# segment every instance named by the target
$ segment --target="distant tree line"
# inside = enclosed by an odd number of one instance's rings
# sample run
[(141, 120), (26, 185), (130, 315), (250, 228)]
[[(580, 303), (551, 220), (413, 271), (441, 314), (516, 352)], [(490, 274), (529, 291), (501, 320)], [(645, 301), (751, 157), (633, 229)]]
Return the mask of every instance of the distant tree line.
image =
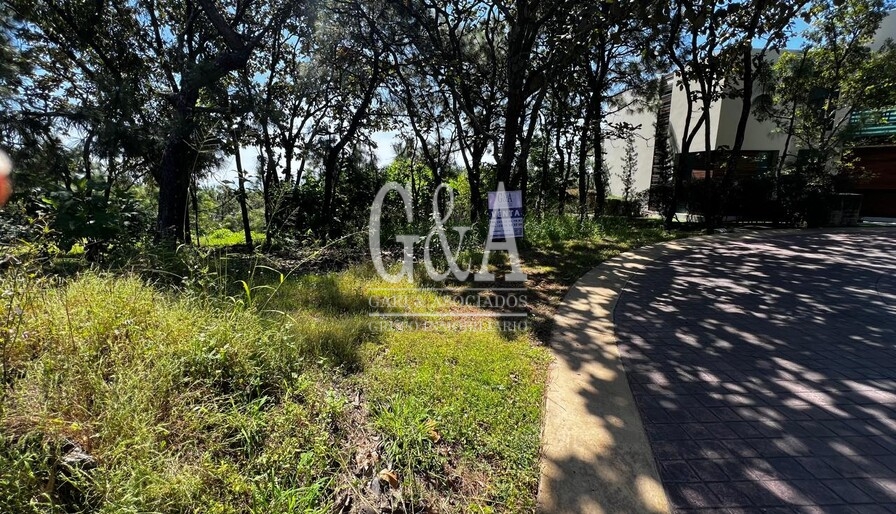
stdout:
[[(686, 154), (698, 136), (709, 146), (712, 103), (729, 96), (745, 99), (733, 146), (719, 167), (734, 178), (749, 113), (760, 112), (814, 150), (824, 168), (845, 144), (823, 116), (896, 103), (892, 47), (873, 52), (867, 47), (888, 6), (880, 0), (609, 1), (555, 0), (103, 0), (6, 0), (0, 7), (0, 142), (17, 162), (17, 200), (26, 212), (42, 211), (90, 239), (110, 238), (128, 226), (138, 186), (154, 207), (152, 230), (157, 240), (190, 242), (195, 236), (204, 180), (224, 162), (235, 158), (235, 180), (227, 185), (251, 246), (251, 192), (259, 190), (267, 241), (309, 233), (322, 240), (339, 236), (363, 223), (370, 200), (384, 180), (399, 178), (412, 184), (422, 203), (439, 184), (452, 181), (467, 193), (466, 216), (474, 223), (485, 216), (485, 193), (501, 181), (510, 189), (521, 189), (531, 211), (564, 213), (571, 200), (579, 218), (603, 212), (608, 185), (603, 146), (609, 138), (629, 139), (632, 127), (608, 123), (609, 115), (633, 106), (633, 98), (655, 99), (660, 74), (676, 72), (676, 84), (691, 100), (675, 154)], [(385, 171), (372, 155), (373, 135), (385, 131), (398, 132), (398, 165)], [(771, 68), (761, 66), (767, 54), (782, 49), (794, 36), (794, 23), (801, 18), (810, 23), (801, 53), (787, 54)], [(732, 186), (725, 179), (707, 181), (710, 220), (724, 210), (722, 191)], [(671, 224), (684, 173), (669, 172), (664, 214)], [(258, 148), (258, 162), (241, 162), (240, 148)], [(818, 103), (819, 86), (829, 93)], [(680, 158), (669, 166), (686, 166)]]

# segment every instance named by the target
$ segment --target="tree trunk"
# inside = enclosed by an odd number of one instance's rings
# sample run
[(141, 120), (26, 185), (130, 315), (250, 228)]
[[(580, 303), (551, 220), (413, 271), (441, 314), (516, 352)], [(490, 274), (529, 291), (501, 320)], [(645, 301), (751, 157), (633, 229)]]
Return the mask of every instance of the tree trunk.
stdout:
[(578, 153), (577, 171), (578, 179), (578, 193), (579, 197), (578, 206), (578, 216), (579, 222), (583, 222), (587, 214), (587, 209), (588, 179), (586, 170), (587, 168), (587, 156), (589, 148), (589, 140), (587, 128), (590, 122), (590, 114), (586, 114), (585, 127), (581, 138), (579, 142)]
[(485, 146), (476, 144), (473, 149), (472, 164), (468, 170), (468, 180), (470, 187), (470, 194), (471, 222), (475, 223), (483, 219), (484, 211), (482, 203), (483, 198), (481, 182), (481, 163), (485, 150)]
[(496, 182), (505, 182), (505, 186), (511, 186), (511, 175), (515, 158), (517, 139), (520, 133), (521, 121), (523, 115), (528, 94), (526, 86), (526, 69), (528, 65), (529, 48), (525, 25), (528, 21), (528, 9), (527, 2), (521, 0), (518, 4), (518, 18), (509, 30), (506, 70), (507, 94), (504, 121), (503, 137), (500, 154), (496, 156)]
[(550, 146), (551, 138), (548, 129), (542, 131), (543, 136), (542, 153), (542, 161), (540, 165), (539, 185), (538, 194), (536, 201), (536, 211), (539, 219), (543, 219), (544, 215), (544, 205), (546, 189), (545, 184), (548, 176), (551, 163), (550, 152)]
[[(325, 220), (331, 219), (335, 216), (334, 207), (335, 186), (339, 152), (335, 147), (329, 144), (324, 161), (324, 193), (322, 215)], [(324, 237), (329, 236), (330, 223), (325, 221), (322, 225), (325, 231)]]
[[(781, 154), (775, 167), (774, 179), (775, 211), (773, 218), (773, 223), (776, 227), (780, 221), (779, 211), (781, 210), (780, 189), (780, 180), (791, 143), (796, 120), (796, 114), (798, 107), (797, 103), (793, 102), (790, 113), (790, 116), (783, 149)], [(806, 61), (808, 52), (804, 50), (800, 62), (800, 70), (802, 71)]]
[(271, 177), (277, 174), (277, 156), (274, 147), (273, 139), (270, 134), (270, 130), (265, 124), (262, 129), (262, 140), (265, 154), (264, 163), (259, 169), (261, 173), (262, 194), (264, 206), (265, 227), (268, 237), (272, 229), (275, 208), (274, 204), (272, 186), (273, 182)]
[(593, 177), (595, 189), (595, 206), (594, 219), (596, 220), (604, 210), (606, 201), (606, 191), (607, 187), (603, 171), (604, 164), (603, 145), (603, 133), (599, 123), (603, 116), (602, 109), (602, 99), (599, 98), (595, 105), (594, 121), (592, 130), (593, 134), (594, 160)]
[[(241, 160), (239, 140), (235, 131), (231, 131), (237, 175), (238, 180), (237, 185), (238, 189), (237, 194), (237, 198), (240, 208), (244, 234), (246, 244), (251, 252), (254, 248), (254, 244), (252, 239), (250, 222), (249, 218), (245, 185), (245, 172)], [(266, 234), (269, 239), (271, 237), (270, 228), (270, 224), (268, 224)]]
[(526, 130), (520, 143), (520, 152), (517, 161), (516, 170), (512, 182), (513, 188), (521, 190), (523, 203), (525, 206), (528, 195), (528, 161), (540, 110), (547, 90), (542, 90), (538, 95), (533, 103), (533, 106), (529, 114), (528, 124)]
[(559, 213), (561, 216), (565, 214), (565, 206), (567, 195), (567, 186), (570, 180), (570, 175), (572, 172), (572, 144), (567, 144), (567, 146), (561, 154), (562, 179), (561, 184)]
[(187, 140), (193, 131), (193, 117), (192, 110), (196, 104), (198, 92), (183, 91), (177, 96), (176, 117), (175, 127), (169, 135), (163, 153), (159, 169), (159, 199), (157, 225), (157, 235), (162, 240), (175, 241), (185, 241), (189, 233), (187, 222), (188, 194), (191, 174), (190, 163), (194, 162), (195, 152)]
[(562, 132), (561, 123), (558, 121), (556, 128), (555, 146), (558, 156), (558, 175), (559, 179), (558, 210), (558, 215), (562, 217), (564, 213), (565, 189), (567, 176), (566, 171), (565, 153), (562, 143)]
[[(195, 162), (195, 152), (190, 144), (189, 139), (195, 129), (194, 114), (200, 91), (215, 84), (230, 72), (243, 68), (248, 61), (254, 46), (246, 46), (241, 43), (232, 51), (219, 54), (211, 60), (201, 63), (196, 63), (182, 73), (180, 91), (171, 97), (175, 112), (173, 127), (169, 133), (163, 153), (157, 175), (159, 180), (159, 206), (157, 222), (157, 237), (161, 240), (176, 242), (186, 241), (189, 235), (188, 216), (188, 193), (192, 171), (191, 163)], [(201, 2), (208, 15), (216, 25), (223, 20), (209, 2)], [(239, 38), (235, 34), (229, 33), (234, 40)], [(227, 27), (215, 27), (223, 31)]]
[(683, 81), (685, 96), (687, 103), (685, 122), (678, 157), (678, 161), (674, 167), (674, 171), (672, 191), (670, 202), (664, 217), (664, 225), (666, 229), (671, 229), (673, 220), (677, 210), (677, 204), (681, 193), (683, 177), (690, 169), (688, 156), (690, 152), (691, 144), (705, 119), (704, 112), (691, 129), (691, 124), (693, 117), (693, 104), (691, 90), (687, 81)]
[(200, 227), (199, 210), (198, 187), (195, 176), (192, 179), (190, 191), (191, 200), (193, 208), (194, 224), (197, 247), (200, 243)]
[(725, 171), (724, 184), (727, 187), (730, 183), (736, 170), (744, 142), (747, 125), (752, 107), (752, 97), (754, 82), (755, 81), (752, 64), (752, 47), (746, 46), (742, 55), (742, 65), (744, 69), (743, 81), (742, 106), (736, 129), (733, 145), (730, 152), (727, 166)]
[(715, 226), (716, 217), (718, 214), (716, 207), (717, 200), (715, 189), (715, 179), (713, 167), (713, 152), (711, 146), (711, 121), (710, 116), (711, 102), (704, 91), (703, 109), (704, 123), (704, 149), (706, 173), (706, 195), (704, 209), (704, 221), (706, 230), (711, 231)]

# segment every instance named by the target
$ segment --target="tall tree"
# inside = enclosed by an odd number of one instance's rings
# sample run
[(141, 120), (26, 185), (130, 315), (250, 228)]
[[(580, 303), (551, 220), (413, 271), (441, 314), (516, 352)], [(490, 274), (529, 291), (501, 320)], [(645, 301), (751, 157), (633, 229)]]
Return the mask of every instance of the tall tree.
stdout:
[[(721, 80), (725, 68), (723, 59), (729, 57), (719, 51), (723, 41), (721, 31), (727, 11), (727, 5), (717, 3), (713, 0), (676, 0), (662, 5), (654, 14), (654, 18), (666, 18), (663, 50), (667, 59), (672, 63), (677, 87), (685, 93), (685, 117), (678, 150), (678, 164), (673, 179), (672, 200), (664, 216), (665, 226), (670, 226), (674, 217), (684, 178), (689, 174), (691, 166), (691, 147), (702, 126), (704, 130), (704, 166), (707, 172), (708, 196), (712, 197), (711, 105), (721, 97)], [(713, 212), (706, 212), (707, 218), (712, 218)]]
[(579, 216), (584, 219), (586, 207), (584, 202), (587, 182), (587, 156), (590, 150), (593, 154), (591, 177), (595, 191), (595, 218), (603, 211), (606, 194), (604, 151), (605, 134), (610, 128), (605, 126), (607, 114), (629, 107), (628, 99), (642, 95), (652, 83), (652, 76), (658, 68), (657, 56), (648, 49), (654, 30), (649, 23), (644, 9), (637, 2), (598, 2), (582, 4), (573, 19), (590, 20), (588, 24), (579, 24), (580, 29), (574, 33), (580, 47), (575, 52), (573, 75), (580, 83), (573, 89), (580, 98), (582, 117), (582, 135), (579, 142), (578, 157), (580, 197)]
[(496, 128), (500, 115), (500, 105), (503, 100), (503, 85), (504, 77), (498, 64), (502, 50), (500, 46), (501, 14), (497, 6), (475, 0), (450, 0), (444, 1), (422, 0), (407, 2), (396, 0), (396, 9), (402, 16), (404, 27), (417, 58), (418, 73), (430, 77), (437, 86), (435, 93), (443, 98), (442, 104), (454, 125), (458, 145), (470, 187), (470, 217), (473, 222), (479, 221), (484, 213), (483, 197), (482, 166), (489, 146), (498, 146)]
[(386, 77), (392, 73), (390, 46), (392, 40), (385, 27), (390, 13), (388, 4), (381, 2), (335, 1), (329, 12), (329, 22), (325, 33), (319, 34), (315, 56), (317, 66), (327, 66), (329, 76), (324, 86), (329, 90), (326, 114), (328, 122), (320, 133), (324, 147), (323, 166), (324, 188), (322, 206), (327, 220), (324, 224), (324, 235), (328, 232), (337, 207), (335, 203), (336, 191), (339, 180), (339, 161), (344, 151), (362, 135), (384, 127), (386, 119), (382, 110), (386, 108), (383, 87)]
[[(187, 194), (193, 171), (190, 166), (194, 152), (188, 141), (196, 129), (196, 113), (201, 93), (216, 84), (226, 76), (245, 67), (254, 51), (270, 38), (280, 38), (280, 28), (287, 17), (297, 15), (298, 0), (286, 0), (278, 5), (261, 5), (250, 11), (248, 4), (239, 2), (223, 12), (213, 0), (197, 0), (186, 4), (183, 10), (170, 10), (175, 16), (164, 19), (177, 20), (175, 25), (163, 31), (152, 0), (148, 0), (147, 16), (154, 34), (163, 72), (169, 79), (171, 90), (168, 100), (171, 108), (171, 119), (157, 174), (159, 185), (159, 200), (157, 228), (160, 238), (171, 240), (184, 240), (187, 218)], [(164, 38), (166, 33), (176, 34), (176, 38)]]
[[(732, 146), (729, 153), (725, 174), (725, 190), (735, 177), (746, 135), (747, 125), (752, 113), (753, 99), (758, 70), (765, 66), (771, 52), (779, 51), (788, 40), (794, 21), (809, 1), (803, 0), (755, 0), (757, 1), (737, 5), (730, 13), (727, 25), (728, 39), (733, 42), (725, 50), (735, 56), (731, 61), (733, 73), (729, 77), (731, 95), (741, 98), (741, 109)], [(763, 44), (757, 48), (753, 46), (758, 39)]]
[[(886, 5), (880, 0), (851, 0), (834, 4), (822, 2), (812, 6), (812, 25), (803, 35), (806, 45), (800, 53), (785, 52), (774, 64), (765, 82), (766, 91), (756, 106), (757, 115), (763, 119), (770, 119), (789, 134), (804, 157), (798, 164), (813, 184), (831, 188), (842, 153), (855, 141), (851, 134), (853, 115), (865, 112), (873, 119), (875, 112), (896, 105), (896, 47), (890, 42), (876, 49), (871, 46), (880, 23), (886, 13)], [(792, 164), (797, 156), (787, 144), (781, 165)]]

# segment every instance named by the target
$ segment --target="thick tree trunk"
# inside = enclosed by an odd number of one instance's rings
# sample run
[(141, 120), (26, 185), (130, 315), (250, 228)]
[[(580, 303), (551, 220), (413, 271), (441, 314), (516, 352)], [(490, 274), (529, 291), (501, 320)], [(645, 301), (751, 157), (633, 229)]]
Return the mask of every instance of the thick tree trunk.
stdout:
[(159, 169), (159, 199), (157, 225), (158, 236), (161, 240), (176, 241), (185, 241), (189, 233), (187, 222), (188, 196), (191, 174), (190, 163), (194, 162), (195, 152), (187, 140), (193, 131), (192, 110), (195, 106), (197, 95), (187, 95), (181, 93), (177, 107), (176, 126), (169, 136), (163, 153)]
[(503, 136), (500, 154), (496, 156), (496, 182), (505, 182), (505, 186), (511, 186), (512, 173), (516, 150), (517, 140), (521, 127), (521, 121), (528, 95), (526, 88), (526, 68), (528, 64), (528, 52), (524, 29), (520, 24), (526, 16), (526, 2), (521, 2), (518, 6), (520, 19), (515, 25), (511, 27), (508, 39), (509, 46), (507, 60), (506, 76), (508, 89), (505, 110)]
[(511, 174), (515, 158), (517, 138), (520, 130), (520, 120), (525, 102), (522, 93), (508, 94), (506, 113), (506, 118), (501, 149), (501, 153), (496, 160), (496, 182), (504, 182), (506, 186), (511, 186)]
[[(201, 90), (213, 85), (230, 72), (245, 66), (253, 50), (253, 46), (246, 46), (240, 42), (237, 48), (230, 52), (221, 53), (210, 61), (195, 64), (182, 74), (180, 91), (172, 97), (175, 112), (173, 127), (169, 133), (158, 171), (159, 187), (159, 206), (157, 222), (157, 237), (161, 240), (177, 242), (186, 241), (189, 235), (188, 216), (188, 204), (189, 188), (193, 171), (191, 166), (195, 161), (195, 152), (188, 141), (194, 131), (194, 111)], [(223, 20), (208, 1), (202, 1), (203, 7), (214, 23), (218, 26)], [(239, 38), (230, 31), (229, 34), (235, 39)], [(223, 31), (227, 27), (218, 27)]]

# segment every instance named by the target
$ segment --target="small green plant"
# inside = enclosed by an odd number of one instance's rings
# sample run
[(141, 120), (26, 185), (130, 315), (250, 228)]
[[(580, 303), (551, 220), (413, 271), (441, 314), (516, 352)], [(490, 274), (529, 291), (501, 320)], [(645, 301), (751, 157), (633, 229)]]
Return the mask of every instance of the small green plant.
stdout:
[(374, 426), (386, 437), (385, 452), (388, 461), (394, 468), (411, 471), (418, 471), (438, 475), (445, 460), (438, 452), (435, 446), (442, 436), (437, 432), (438, 425), (419, 398), (411, 396), (399, 396), (391, 398), (374, 413)]
[(68, 252), (74, 245), (84, 241), (85, 253), (89, 260), (97, 260), (105, 253), (118, 247), (132, 247), (147, 233), (148, 221), (144, 213), (131, 193), (127, 191), (112, 190), (105, 192), (107, 186), (104, 182), (82, 178), (73, 181), (69, 188), (52, 191), (41, 199), (44, 209), (43, 214), (50, 218), (56, 245), (64, 252)]

